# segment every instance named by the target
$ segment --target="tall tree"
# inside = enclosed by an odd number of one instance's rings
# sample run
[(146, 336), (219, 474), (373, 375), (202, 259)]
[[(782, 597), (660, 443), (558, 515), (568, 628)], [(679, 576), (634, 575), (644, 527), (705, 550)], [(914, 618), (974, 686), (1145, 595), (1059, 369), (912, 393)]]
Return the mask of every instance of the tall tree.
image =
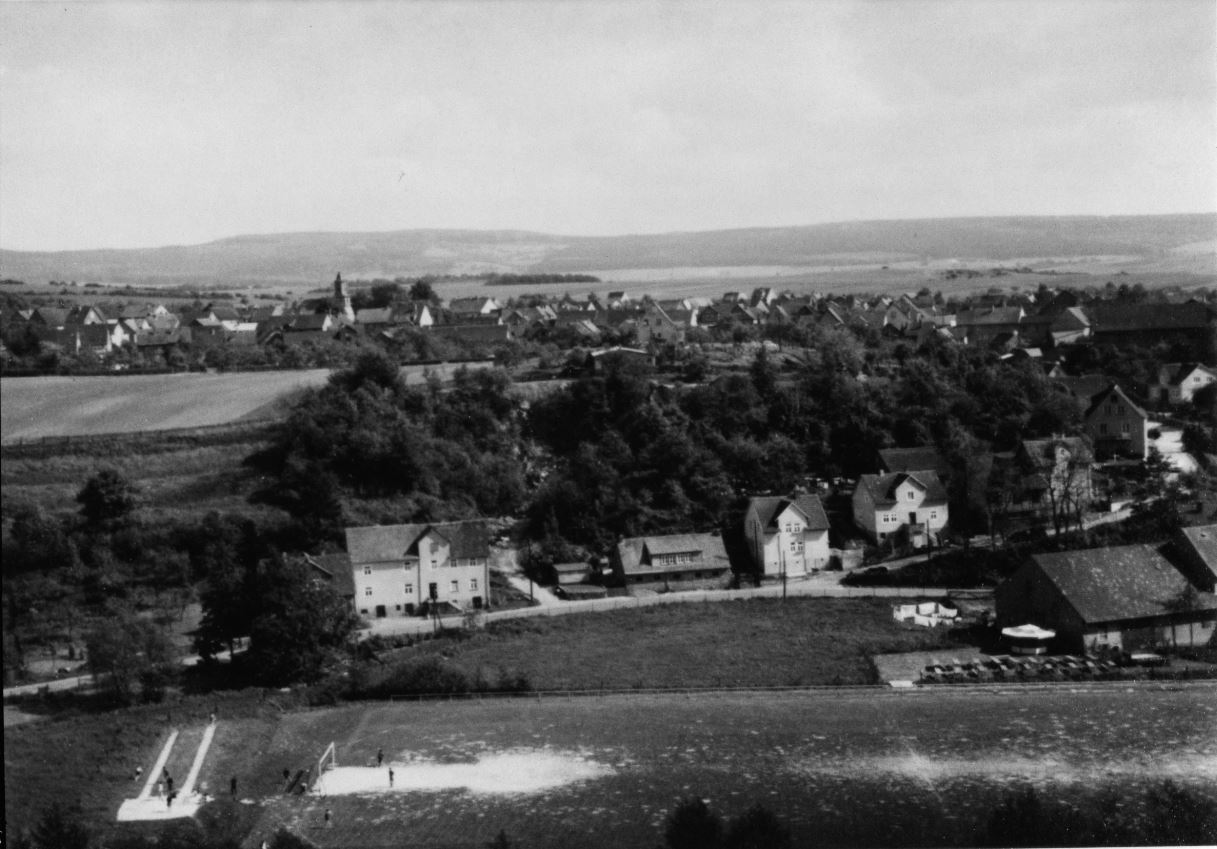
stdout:
[(76, 497), (77, 502), (81, 504), (81, 512), (90, 525), (98, 526), (116, 523), (126, 518), (136, 506), (138, 490), (121, 472), (111, 468), (101, 470), (87, 481)]

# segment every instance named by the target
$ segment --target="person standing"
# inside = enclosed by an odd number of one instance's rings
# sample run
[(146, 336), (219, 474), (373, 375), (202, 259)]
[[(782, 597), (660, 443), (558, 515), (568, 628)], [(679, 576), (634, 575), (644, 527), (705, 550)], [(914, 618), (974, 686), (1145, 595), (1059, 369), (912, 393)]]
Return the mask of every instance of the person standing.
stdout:
[(230, 793), (231, 797), (236, 798), (237, 794), (238, 782), (237, 778), (235, 775), (231, 777), (230, 784)]
[(377, 756), (377, 763), (378, 767), (382, 766), (384, 757), (383, 748), (378, 749)]
[(324, 817), (325, 827), (328, 828), (332, 827), (332, 814), (330, 808), (326, 808), (324, 813)]
[(394, 786), (394, 780), (395, 776), (393, 768), (389, 768), (388, 773), (388, 779), (390, 789)]

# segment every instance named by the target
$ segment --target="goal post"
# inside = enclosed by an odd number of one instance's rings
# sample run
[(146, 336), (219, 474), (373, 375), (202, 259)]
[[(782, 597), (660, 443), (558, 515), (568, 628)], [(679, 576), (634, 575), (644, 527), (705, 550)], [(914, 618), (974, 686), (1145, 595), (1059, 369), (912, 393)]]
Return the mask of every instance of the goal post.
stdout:
[(312, 787), (316, 788), (322, 779), (324, 772), (337, 766), (336, 757), (336, 750), (335, 743), (331, 742), (322, 753), (317, 763), (316, 769), (312, 777)]

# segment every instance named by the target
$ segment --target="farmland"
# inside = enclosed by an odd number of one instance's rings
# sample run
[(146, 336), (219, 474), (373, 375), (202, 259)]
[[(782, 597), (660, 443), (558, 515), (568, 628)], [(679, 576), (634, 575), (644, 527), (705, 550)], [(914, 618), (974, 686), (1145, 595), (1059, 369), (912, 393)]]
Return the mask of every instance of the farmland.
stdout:
[[(283, 714), (268, 710), (243, 714), (221, 702), (219, 731), (201, 779), (222, 789), (236, 775), (249, 806), (216, 802), (203, 810), (204, 817), (255, 820), (247, 846), (285, 823), (323, 847), (482, 846), (503, 829), (518, 846), (656, 846), (662, 838), (662, 821), (679, 799), (704, 797), (726, 817), (760, 801), (792, 828), (795, 845), (957, 845), (975, 842), (974, 830), (1006, 789), (1026, 784), (1062, 801), (1092, 802), (1103, 793), (1126, 794), (1167, 778), (1212, 796), (1217, 776), (1217, 704), (1211, 684), (1166, 688), (1099, 685), (1032, 690), (809, 692), (538, 699), (357, 705)], [(69, 720), (6, 734), (6, 816), (10, 825), (26, 821), (51, 783), (68, 802), (80, 797), (93, 823), (101, 825), (130, 791), (133, 764), (151, 764), (169, 719), (165, 706)], [(336, 742), (340, 767), (368, 766), (381, 747), (405, 784), (449, 766), (475, 777), (478, 762), (490, 770), (498, 757), (542, 769), (574, 763), (570, 783), (545, 785), (534, 773), (519, 772), (511, 793), (489, 792), (472, 779), (469, 786), (305, 798), (281, 796), (281, 769), (309, 766), (331, 740)], [(45, 763), (97, 762), (82, 774), (46, 775)], [(335, 828), (323, 829), (322, 812), (333, 810)], [(188, 721), (203, 722), (202, 708)], [(185, 710), (171, 709), (180, 724)]]
[[(0, 379), (0, 440), (5, 441), (61, 436), (79, 436), (213, 426), (242, 421), (272, 418), (284, 409), (284, 399), (297, 390), (322, 385), (328, 378), (328, 368), (297, 371), (273, 371), (249, 373), (187, 373), (152, 375), (64, 377), (52, 376)], [(428, 368), (445, 378), (457, 367), (447, 364), (434, 366), (408, 366), (401, 369), (408, 382), (420, 382)]]

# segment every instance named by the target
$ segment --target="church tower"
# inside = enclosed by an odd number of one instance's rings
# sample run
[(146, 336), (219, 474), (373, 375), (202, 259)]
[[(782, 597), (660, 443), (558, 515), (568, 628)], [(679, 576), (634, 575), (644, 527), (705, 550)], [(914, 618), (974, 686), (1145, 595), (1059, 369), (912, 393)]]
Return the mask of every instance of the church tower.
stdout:
[(341, 277), (340, 271), (336, 276), (333, 286), (334, 292), (332, 299), (332, 311), (350, 321), (353, 322), (355, 318), (351, 299), (346, 290), (345, 284)]

